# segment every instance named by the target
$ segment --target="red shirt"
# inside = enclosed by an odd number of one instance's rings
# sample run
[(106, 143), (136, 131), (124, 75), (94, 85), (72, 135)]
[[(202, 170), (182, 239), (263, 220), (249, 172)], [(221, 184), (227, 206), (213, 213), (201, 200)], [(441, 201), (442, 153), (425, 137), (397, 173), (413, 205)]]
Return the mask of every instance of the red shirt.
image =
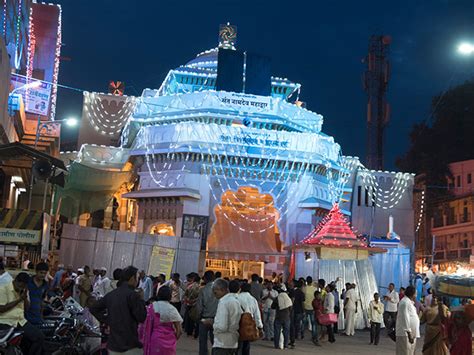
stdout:
[(316, 318), (323, 313), (323, 307), (322, 300), (317, 299), (315, 298), (312, 302), (312, 306), (314, 311), (315, 317)]

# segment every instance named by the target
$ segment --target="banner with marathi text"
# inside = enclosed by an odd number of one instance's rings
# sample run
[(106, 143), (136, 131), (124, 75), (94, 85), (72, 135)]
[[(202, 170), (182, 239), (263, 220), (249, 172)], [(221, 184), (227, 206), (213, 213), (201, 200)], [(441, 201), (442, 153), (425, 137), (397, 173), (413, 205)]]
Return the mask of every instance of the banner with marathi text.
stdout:
[[(25, 90), (23, 87), (27, 84), (27, 78), (25, 77), (13, 74), (11, 76), (11, 83), (14, 89), (18, 89), (14, 92), (22, 95), (25, 107), (25, 111), (35, 114), (46, 116), (49, 114), (49, 108), (50, 108), (52, 85), (43, 81), (41, 83), (38, 87), (30, 88)], [(33, 77), (29, 82), (36, 81)]]
[(0, 211), (0, 244), (18, 244), (39, 245), (41, 242), (44, 225), (43, 213), (39, 211), (31, 211), (27, 210), (2, 208)]
[(164, 274), (168, 278), (170, 278), (175, 256), (175, 249), (157, 246), (154, 246), (153, 248), (148, 270), (148, 275), (152, 275), (156, 276), (160, 274)]

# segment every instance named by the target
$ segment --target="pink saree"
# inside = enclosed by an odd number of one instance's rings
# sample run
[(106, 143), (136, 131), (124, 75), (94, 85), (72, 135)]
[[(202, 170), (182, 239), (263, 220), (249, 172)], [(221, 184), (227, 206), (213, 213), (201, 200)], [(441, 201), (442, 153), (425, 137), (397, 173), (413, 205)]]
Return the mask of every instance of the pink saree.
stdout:
[(140, 334), (143, 345), (144, 355), (150, 355), (154, 354), (165, 355), (176, 355), (176, 334), (173, 326), (173, 322), (164, 323), (160, 322), (160, 314), (155, 312), (152, 304), (147, 307), (147, 317), (140, 330), (142, 334)]

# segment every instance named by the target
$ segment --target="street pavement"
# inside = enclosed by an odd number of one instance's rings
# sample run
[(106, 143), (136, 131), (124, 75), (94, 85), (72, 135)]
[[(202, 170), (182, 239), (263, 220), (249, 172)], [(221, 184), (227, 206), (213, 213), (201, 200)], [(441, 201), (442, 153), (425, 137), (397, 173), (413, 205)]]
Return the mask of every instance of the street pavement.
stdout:
[[(259, 341), (251, 344), (251, 354), (260, 355), (274, 355), (275, 352), (284, 352), (290, 354), (326, 354), (335, 355), (340, 354), (342, 355), (355, 354), (373, 355), (384, 354), (390, 355), (395, 354), (395, 343), (385, 335), (383, 329), (381, 335), (380, 344), (376, 346), (369, 344), (370, 337), (368, 331), (356, 331), (356, 335), (352, 337), (337, 335), (335, 343), (323, 342), (321, 347), (316, 347), (310, 340), (310, 335), (308, 331), (304, 340), (297, 341), (294, 349), (287, 349), (283, 350), (275, 349), (272, 342), (266, 341)], [(178, 342), (177, 351), (178, 355), (198, 354), (198, 340), (183, 335)], [(421, 354), (423, 338), (417, 341), (417, 349), (416, 354)]]

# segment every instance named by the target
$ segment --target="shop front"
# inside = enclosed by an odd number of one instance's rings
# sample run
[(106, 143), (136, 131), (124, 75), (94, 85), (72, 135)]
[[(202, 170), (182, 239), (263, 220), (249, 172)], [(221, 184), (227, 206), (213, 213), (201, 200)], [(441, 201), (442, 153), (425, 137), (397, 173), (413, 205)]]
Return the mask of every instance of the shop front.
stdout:
[(3, 208), (0, 213), (0, 254), (6, 267), (11, 268), (26, 268), (29, 262), (36, 263), (42, 259), (48, 259), (50, 232), (50, 216), (44, 212), (15, 209), (11, 209)]

